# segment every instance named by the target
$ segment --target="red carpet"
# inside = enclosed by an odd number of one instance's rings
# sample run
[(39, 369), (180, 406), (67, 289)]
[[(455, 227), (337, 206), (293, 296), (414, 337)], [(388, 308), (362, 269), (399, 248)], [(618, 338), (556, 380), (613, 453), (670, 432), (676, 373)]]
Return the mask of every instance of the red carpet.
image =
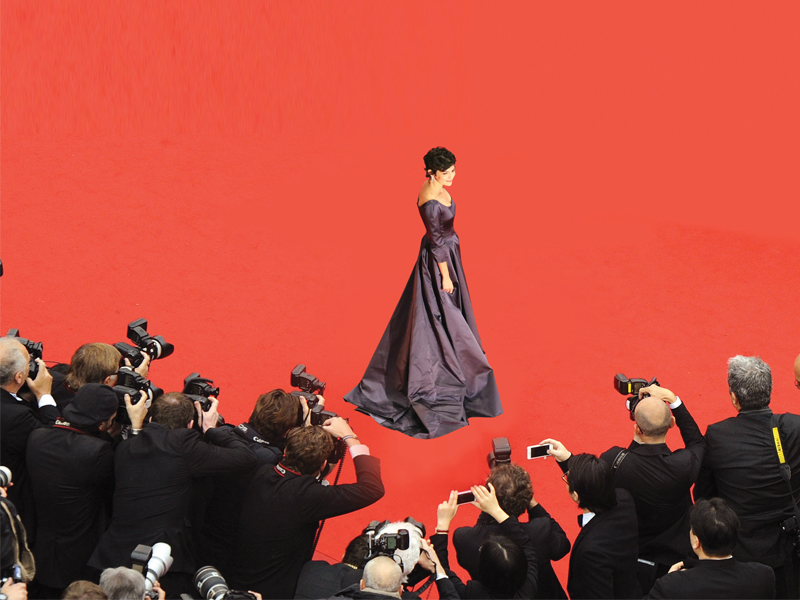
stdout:
[[(773, 367), (775, 409), (800, 411), (791, 368), (798, 351), (800, 240), (800, 42), (796, 34), (800, 8), (796, 3), (705, 3), (570, 5), (402, 2), (319, 4), (263, 2), (136, 3), (34, 2), (2, 0), (1, 214), (1, 327), (44, 342), (47, 361), (66, 361), (84, 341), (123, 341), (127, 322), (141, 316), (178, 348), (173, 356), (153, 365), (152, 380), (172, 390), (193, 370), (215, 380), (221, 391), (221, 411), (230, 423), (246, 419), (258, 393), (289, 383), (289, 370), (300, 361), (328, 384), (328, 407), (343, 415), (382, 461), (388, 495), (376, 506), (327, 523), (319, 549), (338, 560), (347, 541), (371, 519), (415, 517), (433, 526), (436, 506), (449, 492), (483, 480), (491, 437), (508, 436), (520, 462), (526, 445), (554, 436), (574, 451), (601, 451), (631, 439), (632, 425), (611, 383), (614, 373), (658, 379), (682, 397), (702, 427), (734, 413), (727, 398), (725, 359), (735, 354), (759, 354)], [(340, 400), (359, 380), (413, 266), (423, 228), (413, 202), (422, 180), (422, 155), (433, 145), (446, 145), (459, 157), (453, 193), (460, 209), (456, 223), (481, 336), (497, 377), (506, 413), (434, 441), (420, 442), (383, 429)], [(554, 462), (526, 461), (538, 498), (575, 539), (575, 511)], [(474, 523), (478, 509), (462, 507), (455, 525)], [(566, 583), (566, 558), (556, 570)], [(342, 479), (353, 480), (351, 462)]]

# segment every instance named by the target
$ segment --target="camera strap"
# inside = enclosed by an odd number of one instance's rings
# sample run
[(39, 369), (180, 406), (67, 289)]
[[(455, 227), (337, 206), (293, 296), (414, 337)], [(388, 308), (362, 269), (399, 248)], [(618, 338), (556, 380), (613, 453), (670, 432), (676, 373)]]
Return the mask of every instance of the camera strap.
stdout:
[(771, 426), (773, 439), (778, 457), (781, 477), (787, 482), (795, 515), (800, 523), (800, 511), (796, 501), (791, 483), (791, 466), (786, 462), (779, 430), (780, 420), (783, 415), (773, 414), (771, 418)]
[(621, 464), (630, 451), (626, 449), (622, 449), (617, 455), (612, 465), (612, 476), (614, 475)]

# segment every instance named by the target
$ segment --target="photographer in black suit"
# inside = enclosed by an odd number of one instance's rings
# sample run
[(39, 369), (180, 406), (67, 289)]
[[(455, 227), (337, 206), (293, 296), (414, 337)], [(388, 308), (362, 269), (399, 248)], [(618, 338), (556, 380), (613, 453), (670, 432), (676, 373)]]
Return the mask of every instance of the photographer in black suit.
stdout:
[[(626, 449), (615, 446), (599, 456), (612, 467), (615, 487), (626, 489), (634, 498), (639, 530), (639, 549), (638, 576), (644, 593), (649, 591), (656, 579), (666, 573), (672, 564), (686, 557), (690, 550), (687, 534), (689, 523), (689, 511), (692, 505), (691, 488), (699, 474), (704, 452), (704, 441), (702, 433), (683, 402), (670, 390), (654, 385), (640, 389), (638, 403), (635, 408), (634, 439)], [(667, 432), (677, 424), (686, 447), (673, 452), (666, 444)]]
[(769, 599), (775, 596), (775, 580), (773, 571), (768, 566), (754, 562), (739, 563), (731, 554), (736, 544), (739, 530), (739, 519), (720, 497), (709, 500), (700, 500), (691, 510), (690, 544), (700, 560), (691, 569), (684, 569), (684, 562), (674, 564), (669, 573), (658, 580), (646, 598), (651, 599), (714, 599), (756, 598)]
[[(12, 337), (2, 337), (0, 343), (0, 463), (9, 468), (14, 475), (14, 485), (8, 489), (8, 498), (14, 504), (25, 527), (31, 544), (35, 541), (35, 506), (26, 465), (26, 451), (28, 438), (33, 430), (52, 426), (60, 414), (51, 395), (52, 377), (41, 359), (35, 359), (39, 369), (35, 380), (29, 377), (30, 355), (24, 345)], [(17, 395), (26, 382), (37, 401), (36, 407)]]
[[(519, 524), (527, 535), (536, 556), (538, 568), (538, 583), (536, 598), (566, 598), (566, 594), (553, 570), (551, 561), (563, 558), (570, 551), (570, 543), (563, 529), (535, 499), (530, 477), (523, 467), (515, 464), (501, 464), (492, 469), (487, 481), (495, 489), (498, 503), (504, 512), (518, 518), (526, 511), (528, 520)], [(480, 546), (492, 536), (501, 534), (501, 527), (492, 516), (482, 511), (473, 527), (458, 527), (452, 536), (458, 563), (469, 572), (473, 580), (479, 577)]]
[[(109, 386), (94, 383), (81, 386), (74, 400), (65, 407), (62, 418), (58, 419), (53, 428), (37, 429), (29, 435), (27, 447), (28, 467), (37, 513), (37, 536), (34, 549), (37, 565), (36, 582), (39, 587), (36, 592), (39, 597), (60, 597), (64, 589), (73, 581), (87, 578), (86, 565), (103, 531), (109, 526), (114, 485), (114, 458), (111, 441), (101, 435), (113, 426), (119, 407), (117, 395)], [(135, 405), (126, 394), (127, 413), (134, 428), (141, 429), (147, 410), (143, 394)]]
[[(231, 472), (245, 473), (255, 465), (255, 457), (245, 441), (235, 434), (231, 428), (217, 428), (217, 400), (212, 398), (210, 408), (204, 412), (185, 395), (180, 393), (167, 393), (154, 400), (151, 406), (152, 423), (146, 423), (141, 432), (122, 442), (115, 451), (115, 483), (112, 524), (102, 537), (89, 562), (92, 568), (100, 570), (110, 567), (129, 566), (131, 553), (138, 544), (152, 545), (159, 541), (169, 544), (174, 562), (168, 573), (161, 580), (162, 587), (170, 594), (193, 593), (192, 577), (198, 566), (195, 560), (195, 540), (190, 520), (194, 486), (199, 478)], [(201, 420), (203, 434), (192, 428), (195, 416)]]
[[(772, 388), (772, 378), (769, 366), (757, 357), (736, 356), (728, 360), (728, 384), (731, 402), (738, 415), (708, 426), (705, 437), (706, 451), (700, 475), (695, 488), (695, 498), (721, 497), (738, 516), (741, 524), (738, 544), (732, 555), (741, 561), (759, 561), (774, 568), (777, 598), (798, 598), (797, 572), (800, 565), (797, 556), (798, 547), (793, 545), (800, 532), (785, 532), (782, 523), (791, 531), (793, 525), (786, 521), (795, 515), (795, 499), (800, 499), (800, 416), (789, 413), (775, 416), (769, 407)], [(783, 479), (773, 427), (778, 427), (784, 461), (791, 469), (790, 484)]]
[[(277, 466), (266, 465), (256, 473), (249, 488), (243, 505), (238, 529), (236, 550), (231, 577), (232, 587), (260, 592), (264, 598), (293, 598), (302, 566), (311, 559), (315, 535), (321, 520), (352, 512), (374, 503), (384, 495), (379, 459), (369, 455), (369, 449), (362, 444), (344, 419), (337, 417), (329, 420), (322, 426), (298, 427), (288, 433), (283, 459)], [(356, 469), (356, 483), (330, 486), (321, 485), (321, 479), (334, 445), (334, 438), (341, 438), (348, 447)]]

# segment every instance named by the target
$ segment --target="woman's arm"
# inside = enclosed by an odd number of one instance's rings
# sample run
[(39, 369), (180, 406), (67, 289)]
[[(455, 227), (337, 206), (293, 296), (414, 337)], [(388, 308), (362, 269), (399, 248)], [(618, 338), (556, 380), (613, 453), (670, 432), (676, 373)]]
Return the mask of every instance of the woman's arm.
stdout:
[(442, 287), (443, 291), (447, 293), (451, 293), (454, 291), (454, 287), (449, 275), (448, 267), (446, 262), (437, 263), (442, 277)]

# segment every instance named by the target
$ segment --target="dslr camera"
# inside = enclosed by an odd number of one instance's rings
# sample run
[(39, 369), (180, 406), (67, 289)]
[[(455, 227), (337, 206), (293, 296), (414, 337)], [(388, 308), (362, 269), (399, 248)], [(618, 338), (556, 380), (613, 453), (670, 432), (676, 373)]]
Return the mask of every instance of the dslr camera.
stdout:
[(226, 582), (224, 578), (216, 568), (212, 566), (205, 566), (198, 570), (194, 575), (193, 582), (201, 598), (208, 600), (256, 600), (256, 596), (248, 592), (243, 591), (231, 590)]
[[(388, 520), (381, 522), (376, 520), (370, 522), (368, 526), (364, 529), (363, 534), (367, 535), (368, 547), (368, 553), (365, 560), (370, 560), (378, 556), (393, 556), (396, 550), (405, 550), (409, 548), (410, 544), (410, 529), (400, 529), (395, 533), (385, 533), (381, 534), (381, 530), (392, 522)], [(403, 521), (412, 527), (416, 527), (423, 538), (425, 539), (426, 529), (424, 524), (415, 520), (411, 517), (408, 517)]]
[(117, 421), (123, 424), (129, 424), (124, 396), (127, 394), (130, 395), (132, 404), (137, 404), (141, 399), (140, 392), (144, 391), (146, 396), (145, 401), (148, 408), (154, 399), (163, 394), (163, 390), (155, 386), (143, 376), (138, 373), (131, 367), (124, 366), (119, 368), (117, 375), (117, 384), (113, 388), (119, 400), (119, 407), (117, 415)]
[[(323, 425), (327, 420), (340, 416), (333, 412), (325, 410), (316, 394), (323, 395), (326, 387), (326, 383), (306, 372), (306, 365), (299, 364), (291, 371), (290, 384), (300, 390), (291, 392), (291, 394), (306, 399), (309, 412), (309, 420), (311, 425)], [(346, 444), (337, 439), (334, 443), (334, 447), (328, 459), (328, 464), (330, 468), (346, 456)], [(297, 426), (302, 426), (304, 422), (302, 406), (298, 410)]]
[(38, 376), (39, 366), (35, 359), (42, 359), (43, 355), (43, 346), (42, 342), (36, 342), (20, 337), (19, 329), (12, 328), (7, 332), (6, 337), (13, 337), (25, 347), (30, 356), (28, 377), (34, 379)]
[(140, 352), (145, 352), (154, 360), (164, 358), (170, 355), (174, 352), (174, 346), (166, 341), (163, 336), (151, 336), (147, 331), (148, 324), (146, 319), (140, 318), (128, 324), (127, 338), (133, 342), (135, 346), (122, 342), (113, 345), (122, 354), (123, 360), (127, 358), (135, 368), (140, 366), (145, 359)]
[[(623, 395), (630, 395), (626, 401), (626, 407), (629, 411), (631, 420), (635, 422), (635, 411), (636, 407), (640, 401), (639, 392), (642, 388), (654, 385), (660, 385), (655, 376), (649, 381), (639, 378), (633, 378), (629, 379), (625, 375), (620, 373), (615, 375), (614, 380), (614, 387), (616, 391)], [(650, 395), (645, 393), (644, 398)]]
[[(204, 412), (209, 410), (211, 406), (211, 402), (210, 397), (219, 398), (220, 388), (214, 386), (213, 380), (201, 377), (199, 373), (192, 373), (184, 379), (183, 394), (187, 395), (193, 402), (199, 402), (201, 408)], [(202, 426), (196, 418), (194, 428), (202, 432)], [(218, 426), (225, 423), (223, 416), (218, 414)]]
[(162, 542), (158, 542), (151, 547), (140, 543), (133, 551), (131, 555), (132, 568), (145, 576), (145, 598), (158, 599), (158, 594), (153, 591), (154, 585), (169, 569), (172, 565), (173, 561), (171, 554), (171, 545)]

